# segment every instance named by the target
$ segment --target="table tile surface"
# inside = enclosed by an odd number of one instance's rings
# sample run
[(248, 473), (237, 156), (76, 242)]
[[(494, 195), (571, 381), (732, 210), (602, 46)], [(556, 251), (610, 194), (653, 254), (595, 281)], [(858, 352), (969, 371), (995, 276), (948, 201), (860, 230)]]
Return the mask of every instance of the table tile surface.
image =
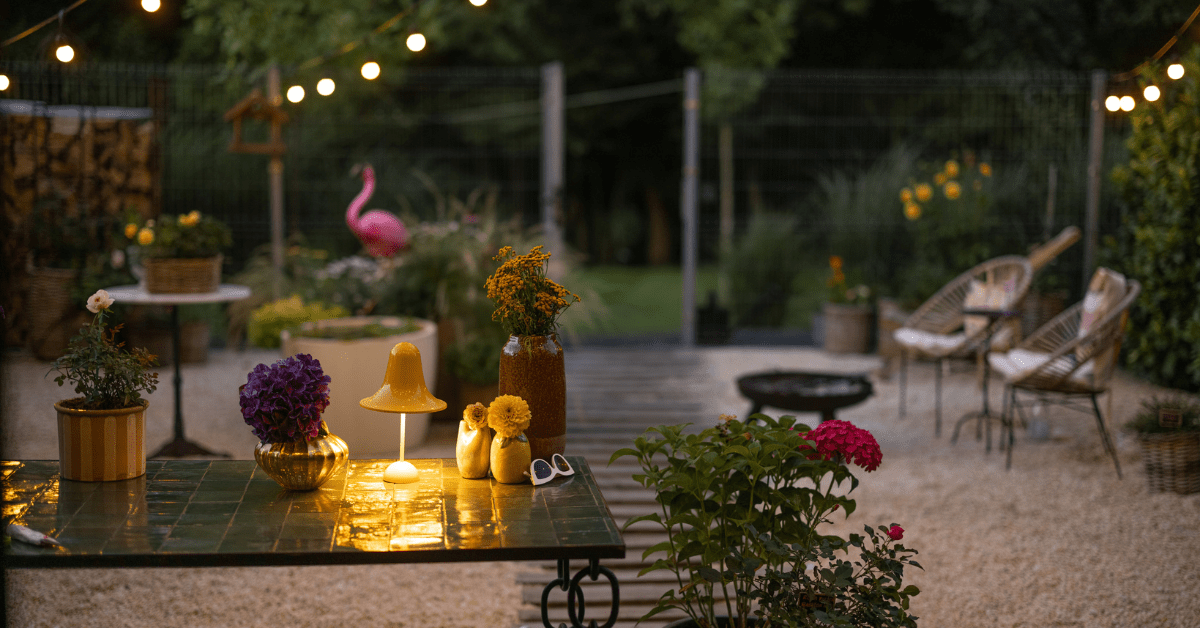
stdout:
[(132, 480), (98, 483), (59, 480), (57, 461), (0, 461), (0, 521), (27, 526), (56, 538), (66, 549), (43, 548), (12, 541), (4, 549), (5, 564), (10, 567), (103, 566), (342, 564), (624, 557), (626, 546), (584, 458), (567, 457), (576, 473), (541, 486), (462, 479), (453, 459), (411, 460), (420, 473), (418, 482), (401, 486), (381, 481), (389, 460), (352, 460), (319, 489), (306, 492), (285, 491), (252, 461), (210, 460), (148, 460), (146, 476)]

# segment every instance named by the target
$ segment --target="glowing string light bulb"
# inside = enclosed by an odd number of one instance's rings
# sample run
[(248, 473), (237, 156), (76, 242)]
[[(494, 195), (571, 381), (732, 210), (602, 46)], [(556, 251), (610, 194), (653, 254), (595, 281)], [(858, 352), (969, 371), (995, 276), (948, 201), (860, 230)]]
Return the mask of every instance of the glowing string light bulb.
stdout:
[(1178, 80), (1184, 76), (1184, 67), (1180, 64), (1176, 63), (1169, 66), (1167, 72), (1168, 76), (1172, 79)]
[(156, 12), (161, 6), (160, 0), (141, 0), (141, 5), (144, 10), (151, 13)]
[(1144, 90), (1143, 94), (1146, 100), (1152, 102), (1156, 101), (1160, 98), (1161, 94), (1160, 89), (1153, 85), (1148, 85)]
[(318, 93), (323, 96), (330, 96), (335, 90), (335, 84), (333, 80), (327, 77), (319, 80), (316, 87)]
[(1106, 98), (1105, 102), (1105, 106), (1107, 110), (1111, 112), (1117, 112), (1120, 108), (1120, 100), (1116, 95), (1111, 95)]
[(10, 85), (10, 81), (7, 75), (3, 74), (0, 74), (0, 91), (6, 91)]
[(406, 41), (406, 45), (412, 52), (418, 52), (424, 49), (426, 45), (426, 39), (422, 33), (414, 33), (409, 35)]
[(379, 77), (381, 70), (379, 64), (374, 61), (368, 61), (361, 67), (361, 73), (364, 78), (368, 80), (373, 80)]
[(72, 47), (68, 44), (62, 44), (57, 47), (55, 51), (55, 55), (58, 60), (63, 63), (68, 63), (73, 60), (75, 53)]
[(1135, 108), (1136, 104), (1134, 99), (1130, 96), (1127, 95), (1120, 98), (1120, 106), (1121, 110), (1127, 112), (1131, 111)]
[(298, 103), (302, 101), (305, 95), (305, 92), (302, 86), (296, 85), (292, 85), (287, 91), (286, 95), (289, 102)]
[(471, 4), (476, 7), (480, 7), (484, 5), (484, 3), (485, 5), (487, 0), (470, 0)]

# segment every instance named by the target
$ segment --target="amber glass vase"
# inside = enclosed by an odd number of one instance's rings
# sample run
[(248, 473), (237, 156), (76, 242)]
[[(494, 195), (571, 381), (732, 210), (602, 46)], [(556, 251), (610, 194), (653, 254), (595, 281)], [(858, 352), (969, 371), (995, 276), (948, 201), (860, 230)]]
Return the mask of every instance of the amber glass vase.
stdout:
[(503, 395), (517, 395), (528, 403), (531, 414), (530, 424), (523, 432), (529, 440), (532, 458), (549, 460), (554, 453), (565, 454), (566, 410), (565, 366), (563, 350), (555, 334), (544, 336), (511, 336), (503, 349), (500, 361), (498, 394)]

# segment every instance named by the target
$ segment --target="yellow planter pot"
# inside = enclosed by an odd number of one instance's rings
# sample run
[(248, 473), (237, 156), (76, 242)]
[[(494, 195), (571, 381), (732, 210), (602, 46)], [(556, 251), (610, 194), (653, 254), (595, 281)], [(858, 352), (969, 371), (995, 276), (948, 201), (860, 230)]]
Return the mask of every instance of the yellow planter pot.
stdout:
[(115, 410), (76, 410), (63, 405), (66, 401), (54, 404), (58, 422), (60, 473), (63, 479), (82, 481), (114, 481), (140, 477), (146, 473), (145, 435), (145, 414), (148, 404)]

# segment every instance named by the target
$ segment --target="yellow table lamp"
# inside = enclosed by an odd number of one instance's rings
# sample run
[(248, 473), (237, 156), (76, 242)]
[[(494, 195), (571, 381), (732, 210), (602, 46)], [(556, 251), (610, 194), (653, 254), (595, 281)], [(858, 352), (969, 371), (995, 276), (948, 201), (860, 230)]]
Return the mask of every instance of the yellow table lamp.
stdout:
[(400, 440), (400, 458), (386, 469), (383, 478), (386, 483), (410, 483), (418, 481), (417, 469), (404, 459), (406, 413), (423, 413), (436, 412), (447, 408), (447, 403), (434, 397), (428, 390), (425, 384), (419, 350), (412, 343), (402, 342), (395, 345), (391, 350), (383, 384), (375, 394), (360, 401), (360, 407), (381, 412), (401, 413)]

